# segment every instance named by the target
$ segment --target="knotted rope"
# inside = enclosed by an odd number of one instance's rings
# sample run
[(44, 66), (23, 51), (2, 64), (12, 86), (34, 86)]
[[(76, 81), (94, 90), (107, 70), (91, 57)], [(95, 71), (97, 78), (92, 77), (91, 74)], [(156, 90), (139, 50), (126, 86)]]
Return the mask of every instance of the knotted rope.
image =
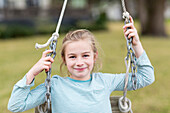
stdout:
[[(135, 75), (136, 68), (135, 55), (134, 51), (132, 47), (132, 38), (128, 39), (128, 37), (126, 37), (127, 41), (127, 51), (128, 49), (127, 56), (125, 58), (126, 72), (125, 76), (125, 80), (124, 89), (123, 96), (120, 98), (119, 99), (118, 106), (119, 104), (119, 110), (124, 113), (126, 112), (130, 112), (133, 113), (132, 109), (131, 108), (131, 101), (126, 97), (127, 93), (127, 87), (129, 75), (129, 70), (131, 66), (132, 77), (133, 87), (133, 88), (135, 91), (137, 87), (136, 84), (136, 73)], [(124, 0), (121, 0), (122, 4), (123, 12), (123, 19), (125, 20), (125, 24), (130, 22), (130, 16), (129, 14), (126, 10), (125, 4)], [(128, 28), (127, 29), (128, 31)]]
[(59, 30), (61, 25), (62, 19), (63, 21), (63, 16), (66, 8), (67, 2), (67, 0), (64, 0), (63, 6), (61, 12), (58, 22), (56, 29), (56, 30), (45, 44), (40, 44), (36, 43), (35, 46), (36, 49), (43, 48), (48, 46), (52, 40), (55, 41), (56, 41), (59, 36)]
[(130, 59), (126, 57), (125, 58), (126, 72), (125, 76), (125, 80), (124, 93), (122, 97), (120, 97), (118, 102), (119, 110), (124, 113), (130, 112), (133, 113), (131, 107), (131, 103), (130, 99), (129, 99), (126, 97), (127, 93), (127, 87), (129, 74), (130, 64)]
[[(67, 2), (67, 0), (64, 0), (63, 6), (61, 12), (58, 23), (56, 29), (56, 30), (52, 35), (48, 41), (44, 44), (40, 44), (36, 43), (35, 46), (36, 49), (47, 47), (49, 44), (49, 49), (54, 51), (52, 51), (52, 52), (47, 55), (47, 56), (51, 56), (54, 59), (56, 55), (56, 52), (57, 40), (59, 36), (59, 32), (58, 34), (61, 24), (61, 23), (63, 19), (64, 12), (66, 8)], [(47, 90), (45, 96), (46, 94), (46, 102), (45, 109), (43, 109), (41, 105), (39, 106), (38, 107), (39, 112), (42, 113), (50, 113), (51, 109), (51, 103), (50, 105), (51, 101), (51, 79), (50, 81), (51, 77), (51, 69), (50, 67), (49, 71), (46, 72), (47, 77), (45, 81), (45, 86)]]

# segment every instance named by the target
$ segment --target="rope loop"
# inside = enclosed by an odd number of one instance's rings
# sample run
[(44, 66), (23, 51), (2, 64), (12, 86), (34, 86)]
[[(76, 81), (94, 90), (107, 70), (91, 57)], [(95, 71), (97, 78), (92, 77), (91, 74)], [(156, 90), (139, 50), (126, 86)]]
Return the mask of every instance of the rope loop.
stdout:
[(43, 107), (43, 105), (40, 105), (36, 108), (38, 108), (39, 113), (48, 113), (47, 110), (47, 103), (45, 103)]
[(40, 44), (36, 43), (35, 46), (36, 49), (47, 47), (50, 43), (50, 42), (55, 41), (56, 41), (59, 36), (60, 35), (56, 32), (54, 32), (48, 41), (44, 44)]
[(52, 35), (53, 39), (53, 41), (56, 41), (59, 36), (59, 33), (58, 32), (54, 32)]
[(126, 22), (128, 22), (130, 17), (130, 14), (126, 11), (127, 12), (123, 12), (123, 14), (122, 18), (126, 20)]
[(118, 102), (119, 102), (118, 106), (119, 104), (119, 110), (123, 113), (131, 112), (132, 113), (131, 107), (131, 103), (130, 99), (129, 99), (125, 97), (125, 100), (123, 99), (124, 97), (122, 97), (124, 96), (120, 97)]

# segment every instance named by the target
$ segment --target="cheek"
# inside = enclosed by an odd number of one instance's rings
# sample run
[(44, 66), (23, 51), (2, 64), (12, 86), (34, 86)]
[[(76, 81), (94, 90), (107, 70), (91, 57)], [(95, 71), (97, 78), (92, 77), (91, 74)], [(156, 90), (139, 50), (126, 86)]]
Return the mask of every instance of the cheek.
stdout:
[(71, 72), (72, 72), (72, 66), (68, 63), (66, 66), (68, 71)]
[(94, 59), (90, 59), (92, 60), (89, 60), (88, 64), (91, 69), (94, 67)]
[(66, 65), (69, 70), (72, 66), (73, 68), (74, 62), (73, 61), (67, 60), (66, 59), (66, 64), (68, 65)]

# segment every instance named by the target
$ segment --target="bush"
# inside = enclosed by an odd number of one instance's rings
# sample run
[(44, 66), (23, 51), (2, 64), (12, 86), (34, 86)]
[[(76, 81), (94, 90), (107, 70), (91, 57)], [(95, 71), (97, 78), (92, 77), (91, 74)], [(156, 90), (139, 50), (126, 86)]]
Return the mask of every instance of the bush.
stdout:
[(5, 39), (12, 38), (10, 37), (15, 38), (21, 36), (27, 36), (35, 34), (35, 29), (29, 26), (18, 25), (16, 24), (17, 25), (6, 26), (2, 29), (0, 29), (0, 38)]
[(34, 23), (33, 21), (29, 20), (25, 20), (19, 19), (21, 20), (5, 20), (0, 23), (0, 38), (2, 39), (15, 38), (21, 36), (27, 36), (35, 34)]
[[(56, 25), (57, 20), (53, 21), (49, 20), (39, 20), (35, 21), (31, 20), (11, 20), (13, 21), (9, 21), (1, 22), (0, 25), (0, 37), (1, 39), (5, 39), (27, 36), (38, 34), (50, 34), (54, 32), (55, 32), (55, 28), (57, 24)], [(107, 28), (106, 25), (106, 16), (104, 13), (100, 13), (102, 14), (95, 20), (82, 20), (66, 19), (63, 22), (60, 29), (60, 33), (65, 33), (71, 30), (78, 29), (82, 28), (80, 29), (98, 30), (103, 30)]]

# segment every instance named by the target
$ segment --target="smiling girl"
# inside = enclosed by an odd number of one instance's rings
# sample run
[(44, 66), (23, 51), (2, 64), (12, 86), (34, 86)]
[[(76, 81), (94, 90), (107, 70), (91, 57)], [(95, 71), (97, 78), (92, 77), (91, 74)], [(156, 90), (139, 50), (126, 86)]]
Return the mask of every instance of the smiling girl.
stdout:
[[(121, 74), (99, 73), (94, 73), (93, 70), (96, 65), (96, 61), (98, 60), (98, 51), (96, 47), (96, 43), (94, 35), (90, 31), (83, 29), (79, 30), (73, 31), (68, 33), (63, 40), (61, 52), (61, 56), (63, 60), (61, 67), (65, 65), (69, 73), (69, 77), (61, 77), (58, 75), (54, 75), (51, 79), (51, 98), (52, 112), (55, 113), (112, 113), (110, 102), (110, 94), (114, 91), (124, 91), (124, 85), (125, 73)], [(20, 81), (16, 83), (12, 92), (11, 97), (8, 104), (8, 110), (15, 112), (21, 112), (35, 107), (44, 103), (45, 101), (45, 95), (46, 89), (44, 83), (39, 85), (35, 89), (31, 90), (30, 89), (34, 84), (34, 79), (38, 74), (44, 70), (48, 71), (51, 67), (51, 63), (55, 61), (50, 57), (46, 57), (48, 53), (53, 52), (50, 50), (46, 50), (48, 51), (43, 52), (42, 58), (36, 63)], [(152, 66), (143, 48), (138, 35), (135, 27), (134, 27), (132, 18), (130, 16), (131, 23), (127, 24), (123, 27), (125, 36), (129, 38), (133, 37), (132, 45), (135, 52), (137, 58), (136, 63), (138, 67), (137, 73), (137, 89), (142, 88), (154, 82), (154, 71)], [(128, 83), (128, 90), (133, 90), (132, 76), (130, 72)], [(131, 28), (127, 30), (127, 28)]]

